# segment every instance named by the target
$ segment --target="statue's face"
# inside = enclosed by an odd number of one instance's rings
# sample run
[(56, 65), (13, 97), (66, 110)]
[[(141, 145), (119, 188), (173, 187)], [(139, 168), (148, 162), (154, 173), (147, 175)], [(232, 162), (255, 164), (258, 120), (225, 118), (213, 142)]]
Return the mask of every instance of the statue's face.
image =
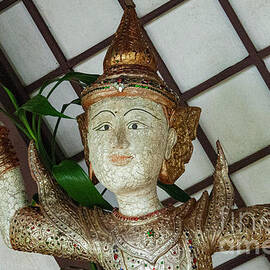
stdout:
[(165, 116), (161, 105), (149, 100), (138, 97), (116, 97), (112, 98), (107, 98), (92, 105), (88, 115), (89, 119), (88, 134), (88, 145), (90, 153), (90, 159), (95, 175), (102, 184), (114, 193), (119, 194), (145, 187), (147, 185), (155, 185), (165, 156), (169, 157), (172, 148), (176, 141), (176, 135), (174, 130), (169, 129), (167, 120)]

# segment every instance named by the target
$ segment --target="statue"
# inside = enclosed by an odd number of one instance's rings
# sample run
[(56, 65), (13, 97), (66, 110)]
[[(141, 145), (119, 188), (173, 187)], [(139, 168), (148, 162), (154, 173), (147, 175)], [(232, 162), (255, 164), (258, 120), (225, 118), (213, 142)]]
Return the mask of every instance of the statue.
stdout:
[(217, 143), (218, 157), (214, 178), (214, 186), (210, 197), (206, 191), (198, 201), (192, 199), (178, 207), (163, 208), (157, 197), (156, 186), (158, 177), (163, 183), (172, 184), (184, 171), (184, 164), (189, 161), (192, 151), (192, 141), (196, 136), (196, 129), (201, 109), (194, 107), (179, 107), (178, 98), (157, 75), (157, 69), (154, 56), (145, 41), (133, 5), (127, 5), (120, 25), (104, 60), (104, 74), (92, 85), (83, 90), (81, 100), (85, 112), (78, 120), (91, 175), (96, 177), (104, 186), (115, 193), (120, 207), (111, 213), (98, 208), (92, 209), (76, 206), (59, 187), (40, 161), (33, 143), (29, 145), (29, 163), (32, 174), (38, 185), (40, 204), (39, 208), (27, 206), (17, 159), (8, 139), (6, 127), (0, 127), (0, 190), (1, 194), (0, 209), (0, 229), (7, 245), (16, 250), (41, 253), (61, 257), (99, 262), (105, 269), (212, 269), (211, 255), (218, 251), (242, 249), (270, 248), (270, 209), (263, 206), (254, 206), (238, 210), (232, 210), (234, 199), (233, 187), (228, 176), (228, 167), (221, 146)]

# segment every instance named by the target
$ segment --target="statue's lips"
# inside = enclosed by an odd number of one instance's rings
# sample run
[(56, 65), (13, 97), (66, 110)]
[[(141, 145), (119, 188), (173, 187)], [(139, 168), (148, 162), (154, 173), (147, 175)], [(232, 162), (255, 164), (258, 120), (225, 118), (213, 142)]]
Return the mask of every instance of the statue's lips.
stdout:
[(127, 155), (122, 155), (112, 154), (114, 155), (110, 155), (109, 158), (112, 163), (117, 166), (122, 166), (128, 164), (133, 158), (133, 156)]

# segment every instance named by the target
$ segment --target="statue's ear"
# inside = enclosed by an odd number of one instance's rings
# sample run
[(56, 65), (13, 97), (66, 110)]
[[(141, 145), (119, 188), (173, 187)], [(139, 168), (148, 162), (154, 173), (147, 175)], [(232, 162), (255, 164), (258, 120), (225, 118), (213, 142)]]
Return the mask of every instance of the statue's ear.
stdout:
[(170, 157), (172, 152), (172, 150), (175, 145), (177, 141), (177, 134), (175, 129), (174, 128), (170, 128), (169, 131), (167, 142), (167, 144), (165, 154), (165, 158), (167, 161)]
[(182, 114), (186, 115), (183, 117), (186, 119), (186, 123), (189, 134), (190, 139), (193, 140), (196, 138), (198, 124), (201, 112), (201, 109), (197, 107), (187, 107), (186, 109), (185, 107), (185, 112)]
[(85, 160), (89, 170), (89, 176), (93, 179), (91, 179), (94, 184), (97, 184), (98, 182), (98, 181), (94, 174), (92, 170), (92, 167), (89, 160), (89, 150), (87, 138), (88, 126), (88, 119), (86, 111), (85, 113), (83, 113), (78, 116), (77, 117), (77, 122), (79, 127), (82, 143), (84, 147), (84, 152)]

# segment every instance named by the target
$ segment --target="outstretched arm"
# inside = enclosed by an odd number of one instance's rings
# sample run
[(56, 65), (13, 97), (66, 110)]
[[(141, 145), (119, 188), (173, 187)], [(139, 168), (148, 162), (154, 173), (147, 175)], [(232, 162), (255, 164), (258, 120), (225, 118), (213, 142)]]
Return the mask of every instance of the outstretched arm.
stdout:
[(270, 208), (265, 206), (254, 206), (236, 210), (232, 210), (234, 199), (234, 193), (232, 185), (228, 175), (228, 165), (223, 151), (219, 142), (217, 142), (218, 158), (214, 178), (214, 187), (210, 199), (207, 217), (205, 223), (205, 232), (207, 235), (214, 252), (219, 251), (243, 249), (270, 248)]
[[(31, 142), (29, 148), (29, 163), (31, 172), (38, 185), (40, 203), (39, 207), (31, 207), (27, 206), (26, 198), (18, 161), (8, 138), (8, 130), (2, 126), (0, 128), (0, 193), (1, 197), (0, 204), (0, 228), (3, 235), (4, 239), (8, 246), (16, 250), (39, 253), (61, 257), (76, 259), (83, 259), (96, 261), (96, 242), (94, 226), (90, 221), (86, 224), (85, 210), (73, 204), (42, 165), (38, 157), (38, 155), (33, 143)], [(87, 237), (90, 232), (91, 237)]]
[(229, 222), (227, 224), (223, 224), (224, 228), (217, 243), (216, 251), (237, 250), (241, 250), (246, 249), (250, 250), (262, 248), (270, 248), (270, 207), (262, 206), (258, 205), (232, 211)]
[(27, 205), (26, 195), (23, 183), (23, 179), (20, 171), (19, 164), (18, 160), (10, 142), (8, 138), (8, 131), (6, 127), (0, 122), (0, 199), (0, 229), (3, 239), (8, 247), (12, 247), (11, 246), (9, 235), (9, 230), (11, 221), (16, 211), (21, 208)]

